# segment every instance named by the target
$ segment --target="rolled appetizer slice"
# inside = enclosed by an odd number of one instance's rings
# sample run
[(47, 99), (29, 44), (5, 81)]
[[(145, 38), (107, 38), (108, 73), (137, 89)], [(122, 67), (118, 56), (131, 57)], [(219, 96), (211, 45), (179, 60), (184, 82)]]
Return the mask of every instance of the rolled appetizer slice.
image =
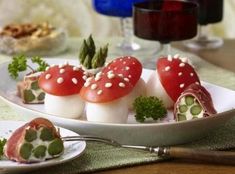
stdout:
[(123, 56), (112, 61), (108, 64), (106, 66), (102, 71), (102, 72), (106, 73), (110, 71), (113, 71), (113, 73), (119, 75), (117, 76), (123, 77), (125, 81), (130, 82), (133, 86), (134, 87), (130, 94), (126, 97), (127, 102), (130, 109), (133, 107), (134, 100), (138, 97), (141, 96), (145, 96), (146, 94), (146, 85), (144, 81), (141, 77), (142, 71), (142, 65), (137, 58), (130, 56)]
[(100, 122), (115, 123), (126, 123), (128, 115), (128, 109), (127, 102), (124, 97), (132, 91), (133, 87), (130, 83), (126, 81), (121, 77), (115, 74), (111, 70), (107, 73), (102, 73), (100, 72), (96, 74), (96, 76), (88, 78), (85, 83), (81, 90), (80, 95), (83, 99), (87, 101), (86, 106), (86, 115), (88, 121)]
[(40, 76), (39, 81), (39, 85), (42, 90), (46, 93), (44, 102), (45, 104), (45, 109), (47, 113), (52, 114), (63, 117), (72, 118), (77, 118), (82, 115), (84, 108), (84, 101), (80, 98), (79, 93), (85, 81), (86, 77), (82, 69), (65, 63), (66, 64), (61, 64), (56, 66), (52, 66)]
[(173, 57), (169, 55), (168, 57), (163, 57), (158, 59), (157, 64), (157, 71), (150, 78), (147, 84), (148, 88), (147, 90), (148, 95), (156, 96), (163, 100), (164, 103), (167, 108), (171, 108), (174, 104), (183, 91), (190, 85), (194, 83), (199, 84), (200, 84), (200, 81), (197, 74), (194, 69), (188, 62), (187, 58), (180, 58), (177, 54)]
[(49, 120), (42, 118), (37, 118), (32, 120), (16, 130), (11, 136), (8, 140), (4, 148), (4, 152), (6, 157), (11, 160), (23, 163), (27, 163), (44, 161), (48, 159), (54, 158), (59, 156), (63, 153), (64, 149), (63, 141), (61, 139), (59, 132)]
[(181, 95), (176, 102), (174, 108), (174, 114), (175, 118), (177, 121), (190, 120), (192, 119), (206, 117), (217, 113), (213, 105), (213, 102), (210, 94), (203, 86), (195, 84), (191, 84)]
[(44, 103), (44, 100), (45, 94), (43, 90), (39, 88), (38, 84), (38, 80), (42, 72), (35, 72), (37, 73), (32, 73), (25, 76), (22, 82), (21, 80), (17, 85), (18, 94), (21, 98), (23, 102), (23, 103), (28, 104), (35, 104)]

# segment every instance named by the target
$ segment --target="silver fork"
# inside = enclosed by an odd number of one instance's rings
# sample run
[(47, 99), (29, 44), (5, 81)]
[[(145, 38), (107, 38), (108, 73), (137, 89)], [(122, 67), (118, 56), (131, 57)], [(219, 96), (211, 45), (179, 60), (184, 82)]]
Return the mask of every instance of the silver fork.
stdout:
[(216, 151), (200, 149), (196, 149), (180, 147), (159, 147), (145, 146), (127, 145), (121, 144), (114, 140), (106, 138), (98, 137), (99, 136), (85, 135), (81, 135), (77, 136), (72, 136), (62, 137), (62, 140), (66, 142), (67, 141), (94, 141), (103, 143), (111, 145), (115, 147), (127, 148), (136, 149), (147, 151), (151, 153), (153, 153), (160, 157), (169, 158), (174, 158), (189, 159), (213, 163), (226, 164), (234, 165), (235, 163), (235, 152), (225, 151)]

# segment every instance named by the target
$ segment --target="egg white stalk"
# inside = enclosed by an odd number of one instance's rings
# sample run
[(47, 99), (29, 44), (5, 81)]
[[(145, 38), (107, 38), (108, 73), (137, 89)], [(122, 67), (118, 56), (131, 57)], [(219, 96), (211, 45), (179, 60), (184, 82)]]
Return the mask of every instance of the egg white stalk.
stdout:
[(123, 98), (119, 99), (118, 99), (111, 102), (103, 103), (93, 103), (87, 102), (86, 105), (86, 112), (87, 120), (90, 121), (96, 122), (115, 123), (126, 123), (128, 116), (128, 110), (127, 101)]
[(162, 100), (165, 106), (165, 107), (170, 108), (172, 108), (174, 104), (173, 100), (171, 99), (165, 90), (161, 83), (157, 72), (156, 71), (152, 73), (148, 81), (146, 86), (147, 92), (147, 96), (155, 96)]
[(78, 94), (71, 95), (67, 96), (59, 96), (51, 95), (46, 93), (45, 98), (44, 105), (45, 103), (45, 109), (47, 113), (55, 115), (62, 117), (69, 118), (77, 118), (81, 116), (84, 110), (85, 103), (84, 102), (80, 97)]
[(146, 94), (146, 84), (145, 82), (141, 77), (138, 82), (136, 84), (132, 91), (126, 96), (126, 99), (128, 104), (128, 108), (131, 109), (133, 108), (133, 104), (135, 99), (140, 96), (145, 96)]

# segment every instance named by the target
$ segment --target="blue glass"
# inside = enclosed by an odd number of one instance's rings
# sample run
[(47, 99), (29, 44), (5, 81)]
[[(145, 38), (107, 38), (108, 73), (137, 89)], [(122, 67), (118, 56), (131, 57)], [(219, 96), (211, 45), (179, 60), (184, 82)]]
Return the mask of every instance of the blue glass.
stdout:
[(110, 16), (123, 17), (123, 18), (127, 17), (131, 17), (132, 15), (132, 7), (133, 3), (142, 2), (147, 0), (93, 0), (93, 6), (96, 11), (101, 14)]

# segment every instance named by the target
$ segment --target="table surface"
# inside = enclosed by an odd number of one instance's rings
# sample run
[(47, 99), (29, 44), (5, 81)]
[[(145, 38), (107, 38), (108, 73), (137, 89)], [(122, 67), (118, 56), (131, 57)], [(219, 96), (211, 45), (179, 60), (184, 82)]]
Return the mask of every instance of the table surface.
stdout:
[(185, 47), (179, 42), (174, 43), (173, 46), (183, 51), (191, 52), (197, 55), (205, 60), (209, 61), (211, 63), (229, 70), (235, 72), (235, 49), (234, 44), (235, 46), (235, 40), (231, 39), (230, 39), (225, 40), (223, 45), (221, 48), (208, 50), (190, 50)]
[[(213, 173), (214, 174), (221, 173), (226, 174), (226, 173), (230, 174), (235, 172), (235, 166), (222, 165), (214, 164), (210, 164), (199, 162), (191, 161), (187, 160), (173, 159), (174, 160), (160, 162), (156, 163), (141, 165), (110, 170), (105, 171), (97, 172), (97, 174), (109, 174), (107, 173), (120, 174), (124, 173), (127, 174), (133, 174), (140, 173), (151, 174), (155, 173), (160, 174), (179, 174), (183, 173), (194, 174), (209, 174)], [(214, 64), (235, 72), (235, 40), (225, 40), (223, 47), (215, 50), (201, 50), (195, 51), (189, 50), (185, 48), (179, 43), (174, 43), (173, 46), (181, 50), (186, 51), (191, 51), (195, 54), (208, 61)]]

